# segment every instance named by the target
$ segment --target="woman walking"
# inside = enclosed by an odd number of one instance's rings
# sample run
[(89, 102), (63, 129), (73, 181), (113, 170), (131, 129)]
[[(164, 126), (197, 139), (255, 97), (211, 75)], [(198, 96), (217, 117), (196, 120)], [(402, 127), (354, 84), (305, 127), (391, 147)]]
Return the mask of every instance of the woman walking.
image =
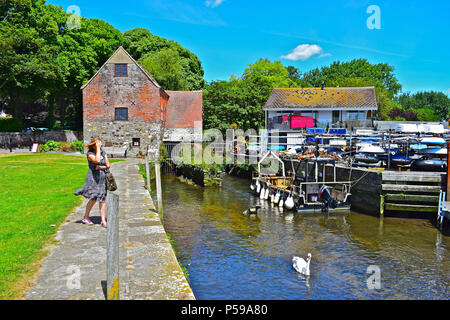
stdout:
[(106, 185), (105, 170), (110, 169), (110, 164), (106, 154), (101, 147), (102, 145), (100, 138), (93, 138), (87, 146), (88, 149), (87, 156), (89, 168), (83, 188), (77, 190), (74, 194), (83, 196), (90, 200), (87, 204), (84, 218), (82, 219), (82, 223), (89, 225), (93, 224), (89, 217), (92, 208), (96, 202), (99, 202), (99, 206), (101, 217), (101, 225), (105, 228), (107, 227), (106, 218), (106, 201), (105, 203), (107, 192)]

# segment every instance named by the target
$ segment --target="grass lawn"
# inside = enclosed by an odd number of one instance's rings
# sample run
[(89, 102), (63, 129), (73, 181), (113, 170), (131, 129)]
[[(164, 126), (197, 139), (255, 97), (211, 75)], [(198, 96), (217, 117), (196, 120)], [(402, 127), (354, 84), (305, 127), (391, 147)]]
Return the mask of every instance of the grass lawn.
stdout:
[[(74, 191), (83, 186), (88, 168), (86, 158), (82, 157), (57, 154), (30, 154), (22, 155), (0, 156), (0, 299), (14, 299), (20, 293), (20, 287), (16, 284), (25, 277), (36, 271), (36, 263), (47, 254), (42, 249), (51, 242), (58, 228), (73, 209), (82, 203), (82, 197), (73, 195)], [(111, 164), (118, 160), (110, 160)]]

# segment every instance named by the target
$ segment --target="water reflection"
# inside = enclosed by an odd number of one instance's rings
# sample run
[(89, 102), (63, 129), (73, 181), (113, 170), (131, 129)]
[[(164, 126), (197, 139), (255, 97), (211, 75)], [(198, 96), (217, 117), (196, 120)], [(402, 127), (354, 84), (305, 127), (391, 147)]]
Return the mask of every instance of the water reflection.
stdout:
[[(172, 237), (180, 262), (189, 270), (191, 286), (198, 299), (408, 299), (448, 299), (450, 279), (449, 260), (450, 238), (443, 235), (426, 220), (390, 218), (379, 218), (357, 213), (299, 214), (281, 209), (267, 201), (262, 201), (251, 194), (247, 181), (226, 176), (222, 189), (205, 189), (180, 182), (174, 176), (165, 176), (163, 180), (164, 217), (165, 227)], [(310, 277), (306, 278), (293, 270), (291, 260), (294, 255), (306, 257), (308, 251), (312, 253)], [(379, 265), (381, 272), (381, 290), (371, 290), (367, 288), (367, 268), (371, 265)], [(242, 215), (243, 211), (254, 205), (261, 205), (257, 217)]]

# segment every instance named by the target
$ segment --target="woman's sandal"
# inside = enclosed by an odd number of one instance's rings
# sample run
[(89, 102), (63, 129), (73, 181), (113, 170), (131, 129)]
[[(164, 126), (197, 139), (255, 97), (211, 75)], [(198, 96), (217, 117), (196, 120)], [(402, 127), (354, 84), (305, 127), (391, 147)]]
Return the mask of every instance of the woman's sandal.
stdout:
[(80, 221), (84, 224), (91, 225), (95, 224), (89, 219), (86, 219), (84, 218)]
[(101, 224), (104, 228), (107, 228), (107, 223), (102, 221)]

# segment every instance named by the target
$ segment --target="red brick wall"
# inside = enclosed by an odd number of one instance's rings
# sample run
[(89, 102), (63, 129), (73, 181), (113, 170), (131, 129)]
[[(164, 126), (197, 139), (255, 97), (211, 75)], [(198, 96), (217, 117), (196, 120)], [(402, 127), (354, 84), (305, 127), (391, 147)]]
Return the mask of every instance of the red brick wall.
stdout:
[(194, 128), (194, 121), (202, 121), (202, 91), (167, 91), (170, 97), (168, 103), (165, 125), (166, 128)]
[(115, 108), (120, 107), (128, 108), (128, 113), (129, 121), (138, 120), (153, 122), (160, 120), (160, 90), (133, 64), (128, 64), (128, 77), (114, 77), (114, 64), (109, 64), (99, 72), (95, 78), (83, 89), (83, 108), (84, 122), (96, 122), (100, 121), (107, 122), (114, 121), (115, 113)]

